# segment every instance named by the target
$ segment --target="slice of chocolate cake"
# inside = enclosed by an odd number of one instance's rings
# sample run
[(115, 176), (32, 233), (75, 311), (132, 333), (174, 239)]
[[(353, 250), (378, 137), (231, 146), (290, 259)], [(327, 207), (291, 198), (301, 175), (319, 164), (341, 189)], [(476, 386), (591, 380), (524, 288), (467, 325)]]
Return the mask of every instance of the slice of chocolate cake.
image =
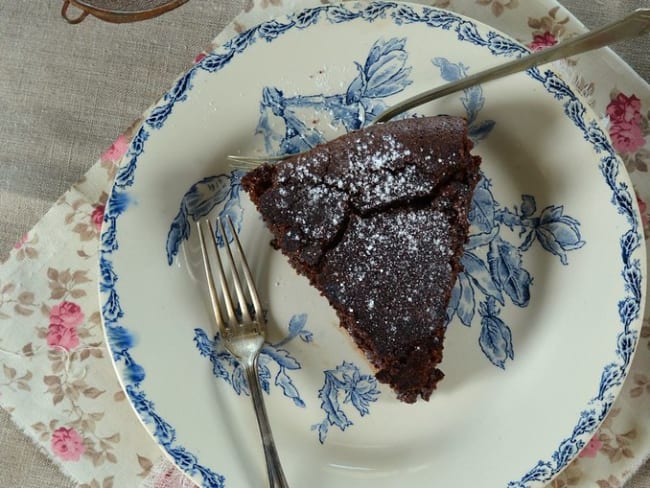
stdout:
[(244, 176), (242, 184), (274, 235), (274, 245), (286, 255), (296, 270), (306, 276), (334, 307), (343, 326), (372, 363), (378, 380), (390, 384), (400, 400), (413, 404), (419, 396), (427, 400), (444, 374), (436, 367), (442, 359), (447, 305), (458, 273), (462, 268), (460, 262), (468, 232), (467, 215), (474, 188), (479, 178), (480, 157), (471, 155), (465, 119), (440, 116), (394, 121), (351, 133), (274, 165), (262, 165)]

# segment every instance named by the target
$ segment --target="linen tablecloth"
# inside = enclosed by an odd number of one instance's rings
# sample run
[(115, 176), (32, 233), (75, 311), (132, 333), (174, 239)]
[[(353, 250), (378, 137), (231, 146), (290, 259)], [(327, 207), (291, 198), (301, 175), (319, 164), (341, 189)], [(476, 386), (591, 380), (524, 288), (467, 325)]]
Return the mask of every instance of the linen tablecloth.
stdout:
[[(33, 0), (29, 2), (4, 2), (0, 7), (0, 259), (0, 311), (0, 486), (34, 487), (182, 486), (184, 478), (170, 465), (138, 421), (120, 389), (102, 341), (95, 289), (98, 226), (111, 179), (139, 117), (171, 84), (174, 78), (215, 42), (213, 38), (241, 12), (223, 35), (231, 34), (293, 7), (319, 2), (268, 0), (223, 2), (195, 0), (154, 20), (128, 25), (110, 25), (90, 17), (78, 26), (67, 25), (59, 16), (60, 3), (50, 0)], [(636, 487), (650, 487), (648, 464), (629, 479), (650, 452), (650, 370), (650, 330), (645, 326), (637, 360), (645, 360), (644, 368), (634, 368), (618, 403), (583, 454), (552, 484), (556, 487), (573, 486)], [(650, 97), (648, 86), (629, 72), (612, 81), (611, 69), (618, 70), (618, 59), (601, 53), (582, 57), (576, 66), (566, 64), (567, 73), (602, 115), (609, 115), (610, 133), (639, 190), (641, 209), (647, 217), (645, 201), (650, 195), (648, 116)], [(462, 12), (509, 33), (536, 49), (583, 30), (567, 11), (571, 11), (592, 28), (649, 3), (644, 1), (565, 0), (564, 8), (552, 0), (439, 0), (426, 2)], [(646, 81), (650, 79), (649, 38), (615, 48)]]

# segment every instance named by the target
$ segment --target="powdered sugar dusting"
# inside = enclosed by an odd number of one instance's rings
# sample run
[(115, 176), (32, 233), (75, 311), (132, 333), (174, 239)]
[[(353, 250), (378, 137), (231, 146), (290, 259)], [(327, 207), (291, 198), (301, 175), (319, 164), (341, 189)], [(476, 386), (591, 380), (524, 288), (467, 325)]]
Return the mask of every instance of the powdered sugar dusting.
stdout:
[(323, 277), (336, 276), (336, 286), (329, 288), (335, 301), (355, 315), (357, 327), (371, 334), (382, 348), (391, 350), (403, 344), (431, 338), (431, 321), (445, 314), (447, 298), (438, 292), (438, 287), (450, 280), (452, 275), (451, 263), (457, 250), (450, 233), (454, 222), (441, 211), (426, 207), (394, 210), (373, 215), (365, 218), (354, 217), (349, 224), (343, 240), (327, 254)]

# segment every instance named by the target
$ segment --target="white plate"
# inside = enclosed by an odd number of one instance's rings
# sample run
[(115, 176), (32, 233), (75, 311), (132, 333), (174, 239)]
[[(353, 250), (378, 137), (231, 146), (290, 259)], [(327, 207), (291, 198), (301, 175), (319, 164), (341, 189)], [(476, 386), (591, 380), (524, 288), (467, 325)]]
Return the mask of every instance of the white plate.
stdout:
[(230, 213), (236, 219), (272, 321), (263, 374), (269, 386), (267, 405), (285, 471), (292, 486), (391, 487), (395, 486), (500, 487), (539, 486), (550, 480), (580, 451), (611, 407), (628, 370), (637, 341), (645, 283), (645, 255), (637, 208), (627, 176), (601, 127), (573, 90), (551, 71), (536, 70), (478, 87), (418, 109), (418, 114), (454, 113), (468, 116), (485, 177), (474, 197), (471, 236), (453, 301), (442, 369), (447, 375), (428, 403), (400, 404), (389, 389), (375, 381), (367, 362), (340, 330), (330, 306), (268, 244), (270, 236), (238, 184), (240, 175), (228, 172), (227, 153), (291, 152), (355, 127), (386, 105), (432, 86), (520, 55), (526, 50), (503, 35), (469, 19), (442, 10), (392, 2), (368, 4), (325, 5), (267, 23), (243, 33), (205, 58), (184, 75), (150, 113), (133, 141), (109, 199), (102, 235), (100, 291), (104, 324), (117, 372), (138, 415), (166, 451), (186, 473), (205, 486), (264, 486), (265, 469), (251, 403), (236, 367), (223, 350), (212, 348), (215, 333), (205, 305), (203, 280), (198, 272), (194, 218)]

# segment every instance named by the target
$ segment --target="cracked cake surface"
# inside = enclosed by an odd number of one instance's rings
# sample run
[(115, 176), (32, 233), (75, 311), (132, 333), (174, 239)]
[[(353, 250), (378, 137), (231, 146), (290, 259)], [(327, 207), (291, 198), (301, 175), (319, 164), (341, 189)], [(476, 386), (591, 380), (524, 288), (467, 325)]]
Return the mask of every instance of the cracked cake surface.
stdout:
[(472, 145), (467, 136), (466, 120), (456, 117), (439, 116), (394, 121), (347, 134), (302, 154), (273, 165), (264, 164), (243, 177), (242, 184), (275, 237), (272, 244), (285, 254), (294, 268), (309, 279), (336, 311), (341, 323), (373, 366), (378, 380), (391, 386), (400, 400), (411, 403), (419, 397), (427, 400), (444, 374), (436, 367), (441, 361), (448, 303), (458, 273), (462, 268), (460, 261), (468, 232), (467, 215), (474, 188), (479, 178), (480, 157), (469, 154)]

